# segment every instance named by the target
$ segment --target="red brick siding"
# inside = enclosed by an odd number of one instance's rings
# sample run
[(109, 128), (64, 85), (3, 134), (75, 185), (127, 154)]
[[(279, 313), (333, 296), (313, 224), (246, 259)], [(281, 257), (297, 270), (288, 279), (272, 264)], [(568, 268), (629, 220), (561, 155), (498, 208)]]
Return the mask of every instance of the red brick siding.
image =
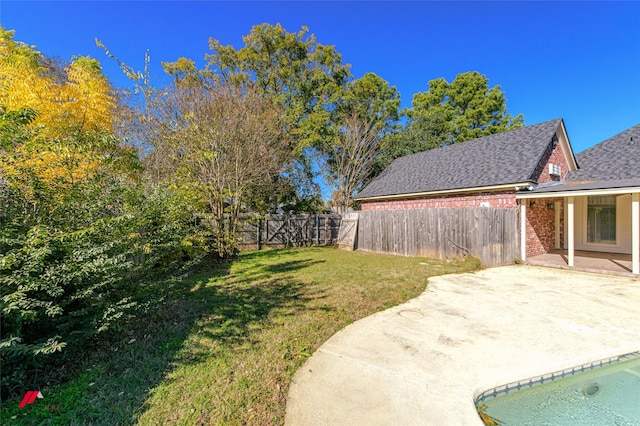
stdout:
[(424, 198), (405, 199), (361, 202), (361, 210), (396, 210), (411, 209), (444, 208), (481, 207), (481, 203), (488, 203), (488, 206), (494, 208), (518, 208), (514, 191), (506, 191), (504, 192), (488, 193), (450, 194)]
[[(541, 184), (557, 181), (564, 180), (569, 170), (569, 167), (563, 151), (559, 143), (554, 149), (550, 143), (532, 176), (534, 181), (536, 181)], [(559, 178), (549, 174), (549, 169), (548, 164), (555, 164), (559, 166), (561, 174)]]
[[(361, 205), (362, 210), (393, 210), (439, 208), (450, 208), (481, 207), (481, 203), (487, 203), (490, 208), (517, 208), (518, 204), (513, 191), (459, 194), (450, 194), (430, 197), (377, 201), (364, 201)], [(533, 209), (529, 207), (532, 200), (526, 200), (527, 206), (526, 234), (527, 256), (534, 256), (548, 252), (555, 247), (555, 204), (553, 209), (547, 208), (547, 204), (562, 201), (561, 197), (536, 200), (537, 207)], [(570, 168), (559, 143), (555, 148), (550, 142), (532, 176), (532, 180), (542, 184), (565, 179)], [(560, 222), (560, 244), (563, 245), (564, 237), (564, 224), (563, 203), (561, 203)], [(548, 164), (557, 164), (560, 169), (560, 177), (550, 176)]]
[[(545, 253), (555, 248), (555, 201), (562, 201), (562, 198), (548, 198), (550, 199), (522, 200), (527, 204), (526, 239), (527, 257), (536, 256)], [(560, 220), (560, 229), (561, 231), (560, 240), (561, 246), (563, 241), (563, 208), (561, 203)], [(535, 209), (531, 207), (531, 203), (535, 201), (536, 205)], [(548, 204), (552, 204), (554, 208), (548, 208)]]

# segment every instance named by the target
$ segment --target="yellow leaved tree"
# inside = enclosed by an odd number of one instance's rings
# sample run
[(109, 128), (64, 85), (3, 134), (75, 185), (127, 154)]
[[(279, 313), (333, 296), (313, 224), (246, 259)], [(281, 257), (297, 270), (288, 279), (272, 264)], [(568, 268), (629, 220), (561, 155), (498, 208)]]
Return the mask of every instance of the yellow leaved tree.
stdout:
[(62, 64), (44, 56), (35, 47), (14, 40), (14, 31), (7, 30), (0, 26), (0, 106), (4, 111), (35, 110), (36, 116), (30, 125), (34, 135), (26, 141), (3, 147), (0, 162), (0, 176), (11, 177), (28, 174), (53, 187), (66, 187), (80, 180), (91, 176), (102, 166), (122, 153), (122, 147), (112, 135), (112, 121), (117, 102), (112, 87), (102, 72), (102, 68), (97, 60), (82, 56), (73, 57), (69, 63)]

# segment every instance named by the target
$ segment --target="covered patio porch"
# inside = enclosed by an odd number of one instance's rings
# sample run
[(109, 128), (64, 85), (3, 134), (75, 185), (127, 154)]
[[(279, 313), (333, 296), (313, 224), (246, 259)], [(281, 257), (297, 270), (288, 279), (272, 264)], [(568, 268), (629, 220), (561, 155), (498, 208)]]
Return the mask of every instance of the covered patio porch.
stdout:
[(556, 249), (547, 253), (531, 257), (526, 260), (526, 263), (531, 265), (565, 269), (581, 270), (581, 271), (624, 276), (634, 276), (632, 268), (632, 255), (628, 254), (610, 253), (588, 251), (576, 250), (574, 253), (574, 263), (573, 268), (569, 266), (568, 250), (562, 250)]
[[(516, 196), (520, 204), (521, 236), (521, 248), (522, 260), (528, 263), (541, 262), (549, 266), (553, 266), (602, 272), (640, 275), (640, 178), (616, 181), (564, 182), (540, 186), (531, 190), (519, 192)], [(604, 233), (605, 225), (599, 230), (600, 225), (606, 223), (597, 215), (607, 209), (610, 213), (607, 217), (609, 234)], [(535, 248), (531, 243), (539, 240), (545, 240)], [(598, 204), (602, 198), (610, 201), (605, 205)], [(548, 211), (536, 207), (541, 204), (548, 207)]]

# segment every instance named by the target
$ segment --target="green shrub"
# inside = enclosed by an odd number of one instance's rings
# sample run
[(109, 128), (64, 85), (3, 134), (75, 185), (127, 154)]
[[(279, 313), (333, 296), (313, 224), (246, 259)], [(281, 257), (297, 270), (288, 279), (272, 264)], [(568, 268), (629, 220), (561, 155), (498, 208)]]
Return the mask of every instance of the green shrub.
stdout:
[(103, 175), (98, 175), (48, 197), (46, 191), (35, 191), (37, 198), (28, 198), (6, 184), (0, 190), (0, 204), (7, 206), (0, 214), (0, 252), (1, 318), (0, 352), (3, 373), (0, 385), (3, 399), (35, 384), (42, 369), (76, 353), (87, 340), (119, 327), (124, 320), (135, 315), (140, 307), (136, 300), (136, 279), (175, 269), (187, 263), (197, 261), (207, 253), (206, 238), (196, 226), (189, 208), (169, 192), (160, 188), (144, 188), (139, 184)]

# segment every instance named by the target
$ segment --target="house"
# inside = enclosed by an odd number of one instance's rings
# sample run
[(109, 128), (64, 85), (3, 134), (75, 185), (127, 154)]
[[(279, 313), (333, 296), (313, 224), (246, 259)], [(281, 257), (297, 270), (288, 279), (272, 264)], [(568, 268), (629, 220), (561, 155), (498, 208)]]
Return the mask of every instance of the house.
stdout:
[(526, 212), (527, 204), (538, 203), (559, 202), (563, 212), (563, 217), (553, 219), (553, 227), (563, 234), (559, 242), (559, 235), (555, 236), (554, 247), (568, 249), (568, 265), (573, 267), (575, 250), (632, 254), (632, 273), (640, 275), (640, 125), (636, 125), (576, 155), (579, 169), (569, 173), (566, 180), (550, 184), (540, 184), (528, 193), (516, 194), (521, 203), (522, 212)]
[(567, 249), (569, 266), (573, 266), (575, 250), (632, 254), (632, 272), (639, 275), (640, 237), (639, 201), (640, 189), (640, 125), (631, 128), (577, 155), (573, 152), (562, 118), (518, 129), (399, 158), (357, 195), (363, 212), (421, 209), (475, 208), (518, 209), (519, 230), (519, 247), (521, 260), (557, 249)]

